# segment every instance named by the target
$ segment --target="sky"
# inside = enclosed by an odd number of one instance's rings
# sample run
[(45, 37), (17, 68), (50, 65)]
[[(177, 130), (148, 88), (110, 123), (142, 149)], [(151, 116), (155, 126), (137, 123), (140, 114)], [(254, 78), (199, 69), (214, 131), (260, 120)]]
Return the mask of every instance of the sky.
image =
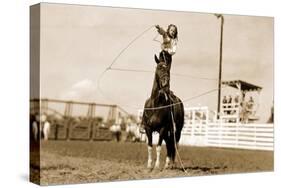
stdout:
[[(177, 52), (173, 57), (171, 83), (171, 90), (184, 101), (186, 106), (208, 106), (210, 110), (217, 110), (217, 91), (188, 101), (192, 97), (217, 88), (218, 81), (219, 61), (220, 21), (211, 13), (203, 13), (130, 9), (74, 5), (52, 4), (43, 3), (41, 9), (40, 71), (41, 81), (41, 97), (53, 99), (73, 100), (100, 103), (117, 104), (129, 112), (136, 114), (138, 110), (142, 108), (151, 91), (154, 76), (154, 72), (123, 72), (110, 70), (101, 75), (121, 51), (127, 47), (142, 32), (147, 31), (128, 47), (114, 63), (111, 67), (118, 68), (154, 71), (156, 66), (153, 56), (160, 52), (160, 43), (152, 39), (161, 40), (153, 26), (157, 24), (165, 28), (171, 23), (177, 25), (179, 39)], [(239, 79), (263, 87), (259, 99), (258, 113), (261, 122), (265, 122), (269, 117), (271, 107), (273, 103), (273, 35), (274, 20), (270, 17), (243, 16), (233, 15), (224, 15), (223, 55), (222, 80), (229, 80)], [(236, 94), (235, 89), (223, 88), (222, 95)], [(181, 74), (186, 76), (178, 76), (174, 74)]]

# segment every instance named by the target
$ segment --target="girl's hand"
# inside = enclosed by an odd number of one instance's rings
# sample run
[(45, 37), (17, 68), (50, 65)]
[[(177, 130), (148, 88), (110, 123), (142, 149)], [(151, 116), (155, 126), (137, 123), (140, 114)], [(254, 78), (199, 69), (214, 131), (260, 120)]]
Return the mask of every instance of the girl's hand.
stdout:
[(166, 32), (158, 25), (155, 25), (155, 27), (156, 27), (159, 34), (164, 36), (165, 34), (166, 36)]

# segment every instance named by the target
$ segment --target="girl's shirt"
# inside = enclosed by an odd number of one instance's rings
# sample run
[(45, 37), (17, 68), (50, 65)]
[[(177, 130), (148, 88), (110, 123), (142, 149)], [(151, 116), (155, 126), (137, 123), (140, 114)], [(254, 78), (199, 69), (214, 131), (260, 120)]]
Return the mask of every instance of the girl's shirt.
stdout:
[(163, 36), (163, 43), (161, 45), (161, 49), (168, 52), (170, 55), (174, 55), (176, 53), (177, 45), (177, 39), (172, 39), (174, 38), (169, 37), (165, 30), (161, 28), (160, 27), (158, 31), (159, 33), (159, 34)]

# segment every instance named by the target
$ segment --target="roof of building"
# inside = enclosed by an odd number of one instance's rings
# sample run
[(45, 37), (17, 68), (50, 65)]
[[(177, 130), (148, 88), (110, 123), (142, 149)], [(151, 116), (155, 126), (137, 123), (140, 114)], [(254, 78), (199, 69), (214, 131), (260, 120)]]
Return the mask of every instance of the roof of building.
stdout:
[(239, 85), (241, 88), (241, 89), (243, 92), (258, 91), (262, 90), (262, 87), (256, 85), (240, 80), (233, 80), (229, 81), (222, 81), (223, 86), (224, 85), (227, 85), (231, 87), (233, 87), (237, 89), (239, 89)]

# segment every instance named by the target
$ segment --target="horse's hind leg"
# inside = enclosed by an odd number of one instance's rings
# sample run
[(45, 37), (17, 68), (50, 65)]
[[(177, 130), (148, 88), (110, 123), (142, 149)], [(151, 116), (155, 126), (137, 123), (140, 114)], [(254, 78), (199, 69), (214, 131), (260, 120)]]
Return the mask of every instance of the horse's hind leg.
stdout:
[(164, 168), (165, 169), (169, 168), (171, 159), (171, 153), (170, 149), (171, 151), (170, 146), (168, 142), (166, 142), (166, 146), (167, 154), (165, 163)]
[(172, 155), (172, 148), (173, 150), (172, 146), (173, 147), (171, 139), (169, 136), (166, 136), (164, 140), (165, 140), (166, 144), (167, 155), (166, 158), (164, 169), (167, 169), (171, 167)]
[(168, 135), (165, 139), (167, 152), (167, 155), (165, 164), (164, 169), (171, 168), (173, 168), (175, 165), (175, 144), (173, 138), (174, 137), (170, 137)]

